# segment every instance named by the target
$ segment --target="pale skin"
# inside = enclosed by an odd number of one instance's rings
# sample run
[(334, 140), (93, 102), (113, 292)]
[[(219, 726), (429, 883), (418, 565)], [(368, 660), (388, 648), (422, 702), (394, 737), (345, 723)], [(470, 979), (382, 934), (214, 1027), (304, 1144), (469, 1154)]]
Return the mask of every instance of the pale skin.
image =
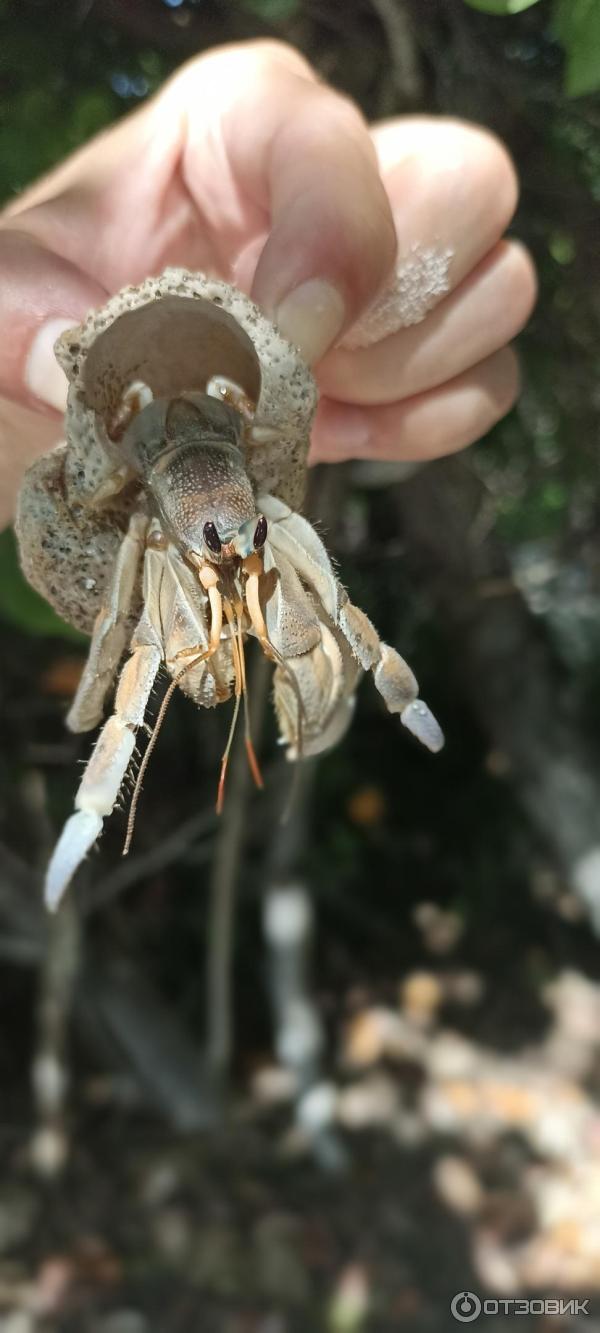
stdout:
[[(60, 438), (60, 407), (66, 391), (52, 357), (52, 338), (120, 288), (172, 264), (216, 273), (249, 292), (314, 364), (322, 395), (313, 435), (312, 461), (339, 461), (345, 458), (424, 459), (456, 451), (479, 438), (510, 409), (518, 394), (518, 368), (510, 343), (528, 319), (536, 296), (532, 263), (522, 245), (502, 238), (514, 212), (518, 191), (514, 169), (503, 145), (481, 128), (442, 118), (402, 118), (368, 128), (356, 106), (322, 83), (296, 49), (263, 40), (215, 49), (183, 66), (150, 102), (66, 161), (11, 204), (0, 217), (0, 523), (10, 521), (20, 480), (28, 461)], [(390, 333), (372, 346), (350, 351), (337, 345), (390, 281), (397, 261), (416, 245), (451, 254), (446, 290), (420, 323)], [(306, 300), (290, 301), (290, 294), (312, 280)]]

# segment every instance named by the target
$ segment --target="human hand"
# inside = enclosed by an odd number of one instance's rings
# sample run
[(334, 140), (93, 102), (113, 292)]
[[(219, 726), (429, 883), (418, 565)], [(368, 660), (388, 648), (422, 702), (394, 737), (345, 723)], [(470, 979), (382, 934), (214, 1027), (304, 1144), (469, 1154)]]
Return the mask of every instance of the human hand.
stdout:
[(261, 41), (215, 49), (183, 66), (151, 101), (83, 148), (11, 204), (0, 217), (0, 520), (9, 521), (21, 475), (31, 458), (58, 440), (67, 386), (51, 351), (55, 338), (119, 288), (172, 264), (213, 272), (248, 291), (315, 364), (322, 395), (313, 432), (312, 460), (428, 458), (457, 450), (480, 436), (512, 406), (518, 391), (517, 363), (508, 343), (527, 320), (536, 294), (532, 263), (519, 243), (501, 239), (516, 206), (517, 188), (513, 166), (499, 141), (476, 127), (445, 119), (403, 118), (367, 129), (355, 105), (322, 84), (298, 52), (282, 43)]

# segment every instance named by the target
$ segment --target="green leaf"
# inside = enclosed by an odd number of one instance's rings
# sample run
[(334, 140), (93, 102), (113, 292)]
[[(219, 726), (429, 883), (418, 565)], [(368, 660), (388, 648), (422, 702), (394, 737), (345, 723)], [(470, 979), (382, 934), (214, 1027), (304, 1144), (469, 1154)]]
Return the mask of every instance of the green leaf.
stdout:
[(553, 16), (553, 29), (558, 40), (564, 48), (566, 57), (565, 90), (568, 96), (577, 97), (596, 92), (600, 87), (600, 0), (555, 0)]
[(558, 229), (551, 232), (548, 241), (548, 249), (553, 259), (559, 264), (563, 266), (572, 263), (576, 256), (577, 251), (574, 237), (570, 234), (562, 230)]
[(539, 0), (464, 0), (470, 7), (479, 11), (493, 15), (497, 15), (504, 16), (517, 14), (531, 7), (535, 4), (539, 3)]
[(20, 569), (15, 540), (11, 531), (7, 530), (0, 533), (0, 617), (36, 636), (55, 636), (78, 642), (84, 642), (84, 636), (57, 616), (48, 604), (27, 583)]

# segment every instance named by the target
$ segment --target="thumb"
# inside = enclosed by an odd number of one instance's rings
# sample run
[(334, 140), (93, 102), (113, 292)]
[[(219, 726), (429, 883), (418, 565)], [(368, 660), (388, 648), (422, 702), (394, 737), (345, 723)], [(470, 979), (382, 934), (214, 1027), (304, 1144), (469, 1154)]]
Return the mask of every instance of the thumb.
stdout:
[(0, 229), (0, 396), (38, 411), (63, 411), (66, 403), (67, 381), (53, 354), (54, 342), (60, 333), (80, 322), (90, 309), (103, 303), (107, 297), (104, 290), (75, 266), (47, 248), (33, 236), (19, 229)]

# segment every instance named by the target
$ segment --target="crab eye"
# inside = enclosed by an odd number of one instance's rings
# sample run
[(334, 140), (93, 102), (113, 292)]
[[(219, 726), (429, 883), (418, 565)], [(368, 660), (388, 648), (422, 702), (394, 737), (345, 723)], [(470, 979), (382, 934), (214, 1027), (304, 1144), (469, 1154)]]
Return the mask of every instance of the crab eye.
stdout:
[(219, 554), (222, 548), (222, 544), (217, 532), (216, 525), (212, 522), (206, 522), (203, 529), (203, 537), (207, 547), (215, 554)]
[(267, 536), (267, 520), (262, 514), (258, 520), (254, 534), (253, 543), (255, 549), (258, 550), (263, 547)]

